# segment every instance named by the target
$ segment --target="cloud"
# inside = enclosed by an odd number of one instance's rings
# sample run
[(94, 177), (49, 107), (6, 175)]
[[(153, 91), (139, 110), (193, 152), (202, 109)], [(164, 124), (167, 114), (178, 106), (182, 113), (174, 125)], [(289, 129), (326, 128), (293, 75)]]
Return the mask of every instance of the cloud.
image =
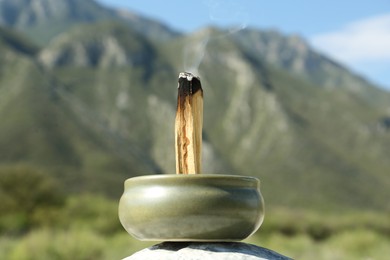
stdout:
[(366, 62), (386, 62), (390, 61), (390, 13), (372, 17), (348, 24), (339, 30), (318, 35), (311, 37), (310, 42), (320, 50), (339, 60), (348, 64), (355, 62), (363, 63)]

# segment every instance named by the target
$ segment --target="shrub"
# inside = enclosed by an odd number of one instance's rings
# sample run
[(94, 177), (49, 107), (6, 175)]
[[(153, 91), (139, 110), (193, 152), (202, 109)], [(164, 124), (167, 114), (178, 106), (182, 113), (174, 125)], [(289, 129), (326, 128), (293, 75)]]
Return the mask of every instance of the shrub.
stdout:
[(112, 201), (100, 195), (94, 194), (84, 194), (82, 195), (72, 196), (67, 199), (66, 204), (62, 210), (58, 219), (57, 220), (57, 226), (65, 228), (73, 227), (76, 228), (88, 228), (100, 234), (108, 235), (120, 231), (124, 231), (119, 221), (118, 214), (118, 201)]
[(2, 203), (0, 203), (0, 232), (19, 232), (27, 230), (33, 226), (33, 216), (36, 210), (46, 208), (61, 207), (64, 202), (64, 196), (58, 183), (49, 175), (37, 169), (26, 166), (3, 167), (0, 168), (0, 194), (2, 199)]

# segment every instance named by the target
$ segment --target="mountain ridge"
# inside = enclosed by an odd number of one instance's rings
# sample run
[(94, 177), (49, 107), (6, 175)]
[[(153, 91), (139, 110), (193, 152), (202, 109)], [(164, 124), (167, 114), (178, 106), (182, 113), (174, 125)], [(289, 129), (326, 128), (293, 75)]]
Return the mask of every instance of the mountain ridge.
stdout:
[(0, 25), (15, 29), (25, 33), (37, 44), (44, 45), (56, 36), (76, 25), (83, 23), (90, 23), (108, 21), (113, 21), (122, 22), (133, 28), (137, 31), (154, 40), (166, 40), (181, 34), (173, 30), (162, 24), (150, 19), (140, 16), (128, 11), (106, 7), (94, 0), (81, 0), (83, 1), (74, 0), (0, 0)]
[[(176, 99), (177, 76), (187, 55), (196, 55), (198, 48), (208, 39), (198, 71), (202, 81), (205, 97), (203, 164), (205, 172), (257, 176), (262, 182), (262, 190), (269, 205), (317, 208), (324, 210), (363, 208), (390, 211), (386, 203), (388, 193), (390, 165), (386, 156), (390, 151), (390, 136), (385, 127), (378, 128), (387, 115), (390, 94), (377, 88), (342, 68), (334, 74), (324, 69), (322, 77), (341, 82), (336, 78), (343, 75), (347, 86), (337, 84), (331, 88), (316, 77), (324, 65), (318, 67), (317, 73), (295, 71), (292, 64), (308, 62), (305, 55), (292, 55), (299, 52), (295, 44), (307, 49), (299, 39), (279, 35), (275, 38), (267, 32), (249, 30), (231, 35), (220, 29), (209, 29), (160, 41), (141, 33), (127, 24), (115, 20), (95, 22), (67, 29), (45, 46), (31, 52), (15, 51), (16, 44), (9, 41), (1, 45), (0, 88), (0, 114), (4, 121), (0, 127), (0, 166), (20, 163), (45, 168), (63, 181), (70, 191), (92, 191), (117, 196), (121, 193), (124, 178), (138, 175), (174, 172), (174, 152), (173, 127)], [(273, 61), (263, 54), (279, 56), (276, 46), (283, 46), (284, 52), (289, 53), (289, 62)], [(260, 37), (271, 42), (279, 41), (259, 51)], [(318, 55), (319, 62), (333, 62)], [(8, 36), (0, 32), (0, 43)], [(141, 54), (145, 55), (137, 62), (131, 61)], [(304, 53), (315, 52), (308, 48)], [(20, 44), (28, 42), (19, 38)], [(295, 43), (286, 44), (292, 39)]]

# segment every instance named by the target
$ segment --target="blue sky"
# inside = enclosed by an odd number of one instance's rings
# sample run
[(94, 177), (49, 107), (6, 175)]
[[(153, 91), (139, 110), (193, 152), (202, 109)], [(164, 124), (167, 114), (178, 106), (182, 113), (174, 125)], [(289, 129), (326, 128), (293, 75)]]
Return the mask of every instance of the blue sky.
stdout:
[(208, 0), (168, 1), (146, 0), (135, 1), (107, 0), (97, 0), (106, 5), (117, 8), (124, 8), (158, 20), (177, 30), (184, 32), (190, 32), (208, 25), (217, 25), (223, 27), (235, 26), (240, 28), (248, 26), (263, 29), (273, 28), (288, 34), (298, 34), (304, 37), (312, 46), (365, 76), (373, 82), (390, 90), (390, 0), (314, 0), (266, 0)]

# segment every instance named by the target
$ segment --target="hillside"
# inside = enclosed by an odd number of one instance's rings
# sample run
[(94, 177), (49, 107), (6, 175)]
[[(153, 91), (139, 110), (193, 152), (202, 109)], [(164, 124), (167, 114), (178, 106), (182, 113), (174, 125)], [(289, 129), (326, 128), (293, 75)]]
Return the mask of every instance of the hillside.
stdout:
[[(251, 29), (230, 35), (219, 29), (207, 28), (189, 35), (173, 34), (162, 41), (139, 29), (138, 24), (153, 31), (155, 23), (117, 20), (117, 12), (98, 5), (93, 1), (69, 1), (63, 3), (77, 6), (78, 13), (86, 6), (93, 6), (104, 19), (92, 18), (85, 23), (83, 16), (66, 16), (59, 23), (62, 29), (51, 35), (60, 34), (40, 49), (10, 29), (0, 31), (0, 114), (2, 121), (0, 128), (0, 166), (27, 165), (47, 170), (63, 182), (67, 191), (85, 190), (104, 193), (117, 197), (122, 191), (123, 179), (138, 175), (174, 172), (174, 152), (173, 131), (178, 73), (183, 70), (184, 50), (188, 49), (198, 55), (196, 49), (209, 39), (199, 71), (203, 86), (205, 99), (204, 132), (204, 172), (247, 175), (259, 177), (267, 204), (271, 207), (288, 206), (328, 210), (369, 208), (389, 211), (388, 198), (390, 163), (387, 156), (390, 152), (390, 131), (387, 125), (390, 94), (378, 88), (339, 64), (313, 50), (305, 41), (296, 36), (286, 36), (276, 32)], [(45, 19), (29, 23), (32, 28), (56, 27), (48, 14)], [(34, 8), (25, 6), (25, 10), (15, 5), (21, 1), (12, 1), (16, 14), (34, 12)], [(18, 20), (1, 22), (22, 31), (27, 27)], [(2, 0), (0, 10), (10, 9), (11, 0)], [(72, 27), (63, 22), (70, 17), (80, 26)], [(40, 3), (45, 0), (30, 1)]]
[[(17, 44), (14, 40), (11, 45), (2, 45), (1, 50), (1, 74), (0, 81), (1, 89), (0, 116), (2, 120), (0, 131), (0, 152), (1, 164), (5, 166), (22, 164), (40, 168), (47, 168), (71, 190), (91, 189), (117, 195), (120, 192), (113, 192), (104, 187), (103, 183), (109, 187), (112, 181), (116, 186), (126, 178), (126, 172), (153, 172), (153, 163), (144, 163), (149, 159), (141, 153), (133, 155), (126, 151), (120, 151), (114, 144), (117, 140), (108, 140), (103, 124), (100, 128), (86, 127), (80, 119), (74, 117), (73, 111), (80, 112), (84, 105), (76, 106), (70, 94), (64, 98), (57, 80), (44, 70), (37, 62), (34, 56), (15, 50), (15, 46), (23, 45), (23, 43)], [(105, 122), (99, 122), (93, 115), (87, 119), (97, 124)], [(140, 161), (137, 156), (144, 159)], [(94, 183), (96, 175), (98, 180)], [(107, 175), (108, 170), (111, 174)]]

